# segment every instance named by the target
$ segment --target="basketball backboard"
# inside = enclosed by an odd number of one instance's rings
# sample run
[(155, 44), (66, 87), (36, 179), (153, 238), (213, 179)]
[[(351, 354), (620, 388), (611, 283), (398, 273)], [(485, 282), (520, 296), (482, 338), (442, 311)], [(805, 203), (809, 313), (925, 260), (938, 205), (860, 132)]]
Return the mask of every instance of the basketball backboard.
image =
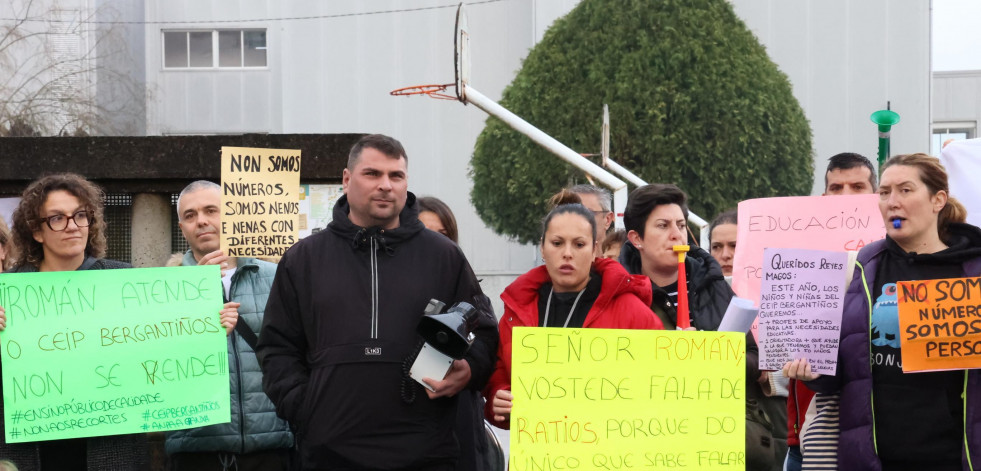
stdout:
[(455, 48), (455, 82), (457, 98), (462, 102), (466, 103), (466, 88), (470, 83), (471, 67), (469, 41), (469, 33), (468, 20), (463, 2), (461, 2), (458, 7), (456, 18), (454, 42)]

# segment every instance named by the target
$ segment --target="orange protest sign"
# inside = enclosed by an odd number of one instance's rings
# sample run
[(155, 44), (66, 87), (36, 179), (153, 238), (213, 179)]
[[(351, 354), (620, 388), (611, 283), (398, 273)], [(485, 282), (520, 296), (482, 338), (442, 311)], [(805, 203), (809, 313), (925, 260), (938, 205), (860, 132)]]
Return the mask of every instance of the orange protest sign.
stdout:
[[(892, 287), (897, 296), (903, 372), (950, 370), (981, 367), (981, 278), (956, 278), (948, 279), (898, 282), (898, 287)], [(873, 325), (877, 323), (877, 319), (872, 319)], [(884, 291), (890, 288), (886, 285)]]

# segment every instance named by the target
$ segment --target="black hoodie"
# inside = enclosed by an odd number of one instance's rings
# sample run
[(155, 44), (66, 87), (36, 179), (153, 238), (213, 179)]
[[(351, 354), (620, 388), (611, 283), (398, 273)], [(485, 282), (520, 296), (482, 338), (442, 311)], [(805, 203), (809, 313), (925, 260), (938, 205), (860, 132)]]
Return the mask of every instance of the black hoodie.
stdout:
[[(924, 461), (931, 462), (931, 469), (960, 469), (963, 431), (962, 417), (963, 411), (962, 394), (964, 378), (963, 370), (903, 374), (899, 332), (892, 332), (894, 326), (899, 327), (896, 305), (896, 290), (889, 285), (898, 281), (955, 278), (964, 277), (963, 262), (981, 256), (981, 229), (971, 225), (954, 223), (948, 226), (947, 249), (931, 254), (919, 254), (905, 251), (887, 236), (872, 288), (871, 357), (873, 381), (874, 415), (879, 447), (879, 456), (886, 468), (907, 469), (922, 469)], [(896, 324), (886, 320), (889, 315)]]
[(458, 452), (453, 433), (456, 410), (456, 397), (430, 400), (421, 387), (404, 375), (405, 364), (422, 341), (415, 330), (431, 297), (451, 305), (461, 300), (482, 308), (475, 340), (466, 358), (472, 370), (471, 386), (481, 388), (493, 368), (498, 338), (496, 324), (474, 275), (461, 250), (453, 242), (438, 233), (426, 230), (419, 220), (414, 194), (409, 193), (398, 228), (387, 230), (355, 226), (348, 217), (349, 206), (345, 195), (336, 203), (329, 229), (301, 240), (287, 251), (279, 264), (266, 309), (257, 351), (264, 375), (264, 389), (277, 408), (278, 415), (290, 421), (295, 430), (304, 468), (408, 469), (455, 461)]

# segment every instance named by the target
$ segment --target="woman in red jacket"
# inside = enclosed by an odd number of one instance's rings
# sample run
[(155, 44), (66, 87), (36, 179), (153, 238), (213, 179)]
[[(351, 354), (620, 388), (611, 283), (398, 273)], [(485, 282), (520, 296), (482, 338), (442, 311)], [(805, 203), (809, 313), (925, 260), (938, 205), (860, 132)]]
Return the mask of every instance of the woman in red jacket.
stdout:
[[(582, 328), (661, 329), (662, 325), (649, 308), (652, 299), (650, 282), (643, 275), (631, 275), (615, 260), (594, 258), (596, 242), (596, 224), (592, 212), (579, 203), (557, 205), (544, 219), (541, 243), (544, 265), (532, 269), (509, 285), (501, 296), (505, 306), (505, 311), (500, 321), (500, 338), (496, 366), (485, 391), (486, 398), (485, 415), (492, 424), (502, 428), (508, 428), (513, 397), (510, 391), (511, 373), (511, 341), (513, 328), (525, 326)], [(561, 201), (576, 200), (563, 192), (557, 199)]]

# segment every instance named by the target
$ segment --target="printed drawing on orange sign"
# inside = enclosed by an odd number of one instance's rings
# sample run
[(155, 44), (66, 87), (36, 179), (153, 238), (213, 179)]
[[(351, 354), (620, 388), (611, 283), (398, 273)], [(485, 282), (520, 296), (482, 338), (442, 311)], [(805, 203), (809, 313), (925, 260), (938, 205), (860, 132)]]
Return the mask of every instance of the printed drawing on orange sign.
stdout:
[(981, 278), (955, 278), (949, 279), (910, 281), (900, 281), (895, 289), (898, 303), (903, 372), (949, 370), (981, 367)]

